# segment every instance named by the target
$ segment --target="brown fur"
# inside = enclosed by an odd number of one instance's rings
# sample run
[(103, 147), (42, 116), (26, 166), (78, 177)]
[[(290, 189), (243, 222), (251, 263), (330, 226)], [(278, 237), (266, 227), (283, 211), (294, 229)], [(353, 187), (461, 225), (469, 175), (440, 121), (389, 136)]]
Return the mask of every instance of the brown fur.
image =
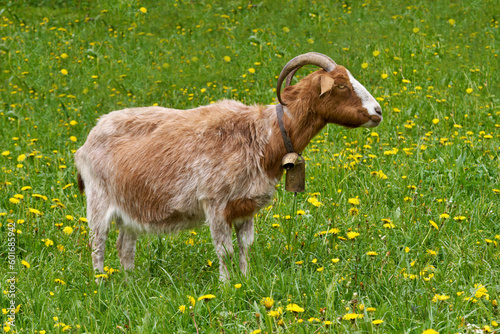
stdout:
[(224, 210), (224, 216), (227, 222), (230, 223), (236, 219), (247, 218), (252, 217), (255, 212), (259, 209), (257, 202), (253, 199), (243, 199), (239, 198), (235, 200), (228, 203), (227, 204)]

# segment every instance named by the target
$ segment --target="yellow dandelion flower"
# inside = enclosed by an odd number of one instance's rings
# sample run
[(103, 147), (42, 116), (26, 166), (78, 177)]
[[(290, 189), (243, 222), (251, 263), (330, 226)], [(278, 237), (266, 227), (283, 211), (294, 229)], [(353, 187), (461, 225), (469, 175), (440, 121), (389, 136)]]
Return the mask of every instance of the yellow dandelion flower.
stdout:
[(319, 201), (314, 197), (310, 197), (307, 201), (312, 204), (314, 204), (312, 203)]
[(184, 305), (180, 305), (178, 309), (181, 313), (184, 313), (186, 310), (186, 306)]
[(448, 22), (451, 26), (455, 25), (456, 21), (453, 19), (449, 19)]
[(230, 62), (231, 60), (232, 59), (228, 56), (224, 56), (223, 58), (225, 62)]
[(342, 318), (344, 320), (353, 320), (357, 318), (358, 316), (358, 314), (354, 313), (347, 313), (349, 314), (345, 314)]
[(476, 288), (475, 297), (476, 298), (480, 298), (485, 297), (485, 299), (489, 300), (489, 295), (487, 290), (484, 285), (479, 284), (475, 284), (474, 287), (475, 290)]
[(73, 142), (76, 142), (77, 140), (78, 139), (74, 136), (70, 136), (70, 140)]
[(415, 27), (414, 29), (413, 27), (413, 32), (416, 33), (417, 33), (421, 30), (419, 28)]
[(140, 10), (140, 12), (145, 14), (146, 12), (147, 14), (147, 8), (143, 7), (142, 7), (138, 10)]
[(287, 27), (284, 27), (282, 28), (283, 32), (287, 33), (291, 30)]
[(434, 221), (430, 220), (429, 223), (437, 230), (439, 230), (439, 227)]
[(360, 200), (357, 198), (350, 198), (348, 199), (348, 203), (349, 203), (353, 205), (358, 205), (360, 204)]
[(198, 299), (198, 301), (206, 300), (210, 300), (216, 298), (216, 296), (212, 294), (208, 294), (206, 295), (200, 296)]
[(319, 201), (316, 201), (311, 204), (315, 206), (315, 207), (319, 207), (323, 206), (323, 203)]
[(7, 156), (10, 155), (10, 151), (4, 151), (0, 154), (3, 156)]
[(438, 334), (440, 333), (432, 329), (428, 329), (426, 330), (425, 330), (421, 333), (424, 334)]
[(433, 119), (432, 122), (434, 124), (438, 124), (440, 120), (436, 118), (437, 119)]
[(378, 319), (373, 321), (372, 320), (372, 324), (377, 325), (379, 325), (383, 323), (385, 321)]
[(21, 264), (24, 265), (28, 270), (30, 267), (30, 265), (27, 261), (23, 260), (22, 259)]
[(368, 67), (368, 63), (362, 63), (361, 66), (364, 70), (365, 69)]
[(341, 260), (338, 258), (334, 258), (330, 261), (332, 261), (332, 263), (337, 263)]
[(388, 76), (388, 74), (384, 73), (382, 75), (381, 73), (381, 78), (384, 79), (386, 79)]
[(443, 295), (435, 294), (432, 300), (433, 302), (444, 301), (450, 298), (449, 296)]
[(467, 94), (471, 94), (473, 91), (473, 89), (471, 88), (467, 88), (466, 91)]
[(379, 254), (377, 252), (373, 251), (368, 251), (366, 254), (366, 255), (371, 256), (376, 256)]
[(42, 195), (38, 194), (32, 194), (32, 197), (39, 198), (45, 201), (49, 200), (48, 199), (47, 196)]
[(274, 300), (270, 297), (265, 297), (260, 301), (261, 305), (264, 305), (269, 311), (274, 304)]
[(282, 315), (283, 313), (283, 309), (280, 307), (279, 306), (276, 310), (272, 310), (268, 312), (268, 314), (269, 316), (277, 318), (278, 317)]
[(299, 306), (296, 304), (288, 304), (286, 308), (286, 310), (291, 312), (300, 313), (304, 312), (304, 309)]
[(61, 71), (60, 71), (63, 75), (67, 75), (68, 73), (69, 72), (65, 69), (61, 69)]
[(250, 68), (249, 67), (248, 72), (253, 74), (254, 72), (255, 74), (255, 69), (254, 68)]
[(41, 211), (36, 209), (30, 208), (28, 208), (28, 211), (35, 214), (36, 215), (43, 215), (43, 213), (39, 212)]
[(352, 240), (353, 239), (354, 239), (361, 234), (357, 233), (358, 232), (351, 232), (353, 231), (347, 233), (348, 238)]
[(73, 228), (69, 226), (66, 226), (63, 230), (64, 233), (68, 235), (72, 234), (73, 230)]
[(240, 289), (242, 286), (242, 284), (238, 283), (239, 284), (235, 284), (234, 286), (236, 289)]
[(444, 219), (446, 219), (450, 217), (449, 214), (445, 213), (441, 214), (439, 218)]
[(373, 52), (373, 56), (378, 57), (376, 56), (380, 55), (380, 51), (377, 50)]

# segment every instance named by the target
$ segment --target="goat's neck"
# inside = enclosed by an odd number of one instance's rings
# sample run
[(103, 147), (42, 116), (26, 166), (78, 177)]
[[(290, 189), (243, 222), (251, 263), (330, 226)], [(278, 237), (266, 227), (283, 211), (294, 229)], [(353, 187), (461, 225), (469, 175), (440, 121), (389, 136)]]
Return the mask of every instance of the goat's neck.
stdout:
[[(295, 152), (300, 153), (303, 151), (312, 139), (326, 124), (324, 120), (316, 115), (312, 110), (302, 110), (298, 104), (297, 106), (285, 107), (283, 119), (284, 125), (293, 145)], [(271, 106), (272, 110), (269, 112), (274, 113), (273, 120), (272, 132), (267, 151), (265, 155), (265, 168), (269, 176), (278, 179), (282, 176), (283, 170), (281, 167), (281, 161), (283, 157), (287, 152), (277, 120), (275, 106)]]
[(308, 110), (299, 105), (298, 104), (294, 110), (285, 106), (284, 120), (284, 124), (293, 145), (295, 152), (300, 153), (305, 149), (314, 136), (316, 136), (327, 123), (321, 118), (312, 110)]

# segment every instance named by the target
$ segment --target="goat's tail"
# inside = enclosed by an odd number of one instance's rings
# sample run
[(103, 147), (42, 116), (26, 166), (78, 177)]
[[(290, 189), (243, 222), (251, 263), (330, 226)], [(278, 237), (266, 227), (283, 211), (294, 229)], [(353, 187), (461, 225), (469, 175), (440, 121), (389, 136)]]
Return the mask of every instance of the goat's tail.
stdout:
[(81, 193), (83, 194), (85, 190), (85, 185), (80, 173), (77, 174), (77, 179), (78, 185), (80, 192)]

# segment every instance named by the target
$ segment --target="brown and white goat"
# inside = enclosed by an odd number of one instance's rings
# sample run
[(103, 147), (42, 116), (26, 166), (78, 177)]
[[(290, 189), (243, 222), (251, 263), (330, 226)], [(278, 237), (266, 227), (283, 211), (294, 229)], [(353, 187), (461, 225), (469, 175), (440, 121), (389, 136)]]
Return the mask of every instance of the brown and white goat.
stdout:
[[(254, 239), (253, 215), (271, 200), (283, 172), (281, 161), (287, 152), (279, 129), (275, 105), (258, 105), (248, 106), (234, 100), (224, 100), (217, 103), (188, 110), (180, 110), (157, 107), (134, 108), (115, 111), (101, 117), (84, 144), (75, 154), (80, 190), (85, 190), (87, 199), (87, 215), (91, 232), (93, 266), (95, 270), (103, 271), (105, 245), (111, 222), (115, 221), (119, 230), (117, 248), (122, 266), (127, 270), (133, 269), (137, 237), (142, 233), (171, 233), (208, 224), (220, 265), (220, 280), (227, 280), (229, 276), (226, 260), (233, 255), (232, 225), (236, 230), (239, 247), (239, 264), (243, 274), (247, 273), (247, 252)], [(380, 106), (365, 88), (343, 67), (324, 55), (316, 53), (308, 53), (294, 58), (284, 68), (278, 80), (278, 99), (285, 106), (283, 121), (296, 152), (302, 152), (314, 136), (329, 122), (348, 127), (376, 127), (382, 119)], [(285, 88), (281, 97), (280, 86), (287, 77), (287, 86), (297, 69), (306, 64), (312, 64), (324, 68), (307, 76), (294, 85)]]

